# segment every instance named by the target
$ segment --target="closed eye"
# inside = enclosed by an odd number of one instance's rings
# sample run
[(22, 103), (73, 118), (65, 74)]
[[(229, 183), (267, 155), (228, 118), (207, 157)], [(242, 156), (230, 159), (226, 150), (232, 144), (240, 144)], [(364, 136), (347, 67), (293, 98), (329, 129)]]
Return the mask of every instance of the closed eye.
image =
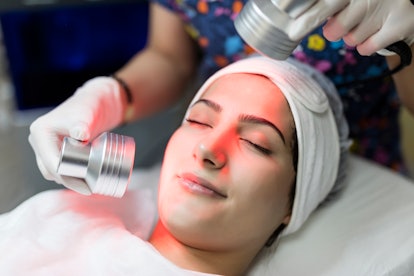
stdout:
[(272, 151), (257, 144), (252, 142), (249, 140), (242, 138), (240, 138), (241, 140), (245, 142), (250, 146), (252, 147), (256, 150), (266, 155), (271, 155), (272, 153)]
[(212, 126), (206, 123), (201, 122), (196, 120), (190, 119), (186, 118), (188, 119), (185, 119), (188, 123), (193, 124), (199, 125), (202, 126), (206, 126), (212, 128)]

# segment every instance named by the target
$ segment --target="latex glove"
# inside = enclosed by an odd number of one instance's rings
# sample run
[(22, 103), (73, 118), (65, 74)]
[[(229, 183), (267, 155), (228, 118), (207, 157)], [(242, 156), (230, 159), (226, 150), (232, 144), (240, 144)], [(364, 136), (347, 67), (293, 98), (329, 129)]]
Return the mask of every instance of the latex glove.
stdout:
[(370, 55), (385, 48), (395, 42), (402, 40), (406, 41), (408, 45), (412, 45), (414, 41), (414, 5), (412, 1), (408, 0), (319, 0), (317, 3), (295, 20), (289, 29), (288, 34), (293, 40), (300, 40), (312, 30), (319, 26), (329, 17), (327, 22), (324, 27), (324, 36), (331, 41), (335, 41), (343, 38), (346, 44), (352, 46), (356, 46), (358, 51), (362, 55)]
[(398, 41), (403, 40), (410, 46), (414, 43), (414, 2), (407, 0), (352, 0), (348, 6), (329, 20), (324, 27), (324, 36), (330, 40), (337, 40), (343, 37), (345, 43), (351, 46), (357, 46), (358, 52), (362, 55), (369, 55), (381, 50), (393, 43)]
[(57, 175), (57, 169), (59, 164), (60, 150), (64, 136), (69, 136), (75, 139), (83, 141), (89, 141), (105, 131), (112, 129), (121, 123), (123, 119), (123, 111), (121, 93), (120, 87), (116, 81), (109, 77), (98, 77), (88, 81), (73, 94), (70, 98), (48, 113), (38, 118), (31, 124), (30, 129), (29, 141), (35, 153), (38, 167), (42, 174), (47, 180), (51, 180), (63, 185), (68, 188), (89, 196), (91, 191), (85, 182), (76, 178)]

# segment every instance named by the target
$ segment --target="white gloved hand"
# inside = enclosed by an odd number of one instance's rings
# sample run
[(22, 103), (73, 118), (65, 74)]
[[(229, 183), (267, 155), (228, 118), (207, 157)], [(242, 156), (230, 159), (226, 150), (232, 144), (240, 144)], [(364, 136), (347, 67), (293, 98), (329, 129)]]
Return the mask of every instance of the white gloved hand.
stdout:
[[(298, 41), (302, 40), (305, 36), (315, 29), (323, 24), (326, 20), (334, 15), (338, 12), (345, 8), (353, 0), (317, 0), (313, 5), (301, 14), (295, 18), (290, 22), (286, 32), (290, 39), (294, 41)], [(367, 1), (365, 0), (359, 0), (362, 1)]]
[(121, 89), (117, 81), (109, 77), (97, 77), (88, 81), (73, 94), (70, 98), (48, 113), (38, 118), (31, 124), (30, 129), (29, 141), (35, 153), (38, 166), (42, 174), (47, 180), (51, 180), (63, 185), (82, 194), (90, 195), (91, 191), (84, 181), (76, 178), (57, 175), (57, 170), (59, 163), (60, 153), (63, 137), (68, 136), (78, 140), (85, 141), (91, 140), (100, 134), (115, 127), (121, 123), (123, 119), (123, 110), (121, 94)]
[(412, 1), (408, 0), (319, 0), (315, 5), (296, 19), (288, 30), (288, 35), (294, 40), (299, 40), (312, 30), (323, 23), (325, 19), (330, 17), (324, 27), (324, 36), (331, 41), (335, 41), (343, 38), (345, 43), (350, 46), (356, 46), (358, 51), (362, 55), (370, 55), (383, 49), (395, 42), (402, 40), (411, 46), (414, 42), (414, 5)]
[(414, 4), (409, 0), (352, 0), (348, 6), (329, 20), (324, 28), (324, 34), (327, 39), (332, 40), (336, 40), (343, 38), (345, 43), (351, 46), (357, 46), (358, 52), (362, 55), (369, 55), (381, 50), (393, 43), (399, 41), (405, 41), (410, 47), (414, 41)]

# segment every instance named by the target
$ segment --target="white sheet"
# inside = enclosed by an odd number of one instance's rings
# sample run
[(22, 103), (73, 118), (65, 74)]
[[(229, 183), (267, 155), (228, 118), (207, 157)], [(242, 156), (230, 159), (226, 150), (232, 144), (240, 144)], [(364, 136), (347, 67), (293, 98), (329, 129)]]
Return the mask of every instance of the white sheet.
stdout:
[[(30, 199), (11, 212), (0, 216), (0, 275), (33, 275), (34, 270), (39, 275), (51, 275), (45, 271), (45, 267), (52, 268), (60, 275), (90, 275), (88, 271), (108, 272), (103, 275), (127, 275), (137, 270), (137, 236), (147, 239), (156, 220), (156, 185), (158, 177), (159, 165), (149, 169), (134, 172), (133, 184), (124, 198), (118, 199), (98, 196), (88, 197), (81, 196), (69, 191), (50, 191), (42, 193)], [(340, 198), (313, 214), (310, 219), (298, 233), (282, 239), (276, 253), (269, 258), (262, 256), (252, 270), (250, 275), (284, 275), (288, 276), (303, 275), (352, 275), (399, 276), (414, 275), (414, 184), (405, 178), (356, 157), (352, 157), (350, 164), (349, 185)]]
[(349, 178), (349, 185), (339, 199), (318, 210), (308, 221), (300, 231), (281, 240), (276, 252), (267, 260), (262, 256), (259, 264), (254, 267), (252, 275), (260, 275), (317, 276), (332, 275), (337, 276), (380, 275), (407, 276), (414, 275), (414, 182), (362, 159), (353, 156), (350, 161)]

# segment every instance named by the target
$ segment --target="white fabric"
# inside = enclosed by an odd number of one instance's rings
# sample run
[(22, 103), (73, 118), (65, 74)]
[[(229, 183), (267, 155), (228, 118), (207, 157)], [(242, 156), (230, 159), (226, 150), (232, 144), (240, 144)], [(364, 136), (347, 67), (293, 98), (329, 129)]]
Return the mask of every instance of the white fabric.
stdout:
[(276, 252), (269, 256), (262, 254), (251, 271), (251, 275), (314, 276), (405, 276), (414, 275), (414, 182), (386, 169), (360, 158), (350, 155), (349, 166), (348, 185), (338, 199), (315, 211), (299, 231), (281, 240)]
[(60, 275), (74, 276), (107, 275), (111, 276), (122, 275), (208, 275), (203, 273), (187, 271), (178, 267), (159, 254), (151, 244), (147, 242), (156, 218), (156, 186), (159, 170), (159, 166), (154, 169), (138, 173), (142, 181), (133, 183), (134, 189), (127, 192), (123, 199), (118, 199), (100, 196), (83, 196), (68, 190), (49, 191), (38, 194), (22, 204), (10, 213), (0, 215), (0, 275), (24, 276), (29, 275)]
[[(71, 275), (99, 275), (103, 276), (124, 275), (172, 275), (179, 270), (180, 276), (189, 272), (180, 270), (156, 254), (148, 243), (141, 241), (139, 237), (147, 239), (156, 220), (156, 195), (160, 166), (134, 172), (130, 189), (122, 199), (98, 196), (86, 197), (70, 191), (51, 191), (42, 193), (30, 199), (11, 212), (0, 215), (0, 275)], [(341, 197), (313, 213), (301, 230), (287, 237), (282, 238), (275, 254), (268, 258), (260, 256), (248, 275), (311, 276), (410, 276), (414, 270), (414, 183), (392, 172), (361, 159), (351, 156), (349, 170), (348, 185)]]
[[(314, 70), (308, 72), (291, 63), (294, 60), (280, 61), (261, 56), (253, 56), (234, 63), (218, 71), (207, 80), (199, 90), (191, 102), (190, 106), (197, 101), (214, 81), (227, 74), (242, 73), (255, 74), (265, 76), (278, 86), (288, 102), (294, 118), (298, 143), (298, 160), (295, 196), (291, 219), (282, 235), (287, 235), (294, 232), (301, 227), (311, 213), (326, 197), (333, 187), (337, 176), (340, 153), (340, 147), (337, 126), (327, 96), (320, 86), (310, 75)], [(260, 90), (257, 95), (260, 96)]]

